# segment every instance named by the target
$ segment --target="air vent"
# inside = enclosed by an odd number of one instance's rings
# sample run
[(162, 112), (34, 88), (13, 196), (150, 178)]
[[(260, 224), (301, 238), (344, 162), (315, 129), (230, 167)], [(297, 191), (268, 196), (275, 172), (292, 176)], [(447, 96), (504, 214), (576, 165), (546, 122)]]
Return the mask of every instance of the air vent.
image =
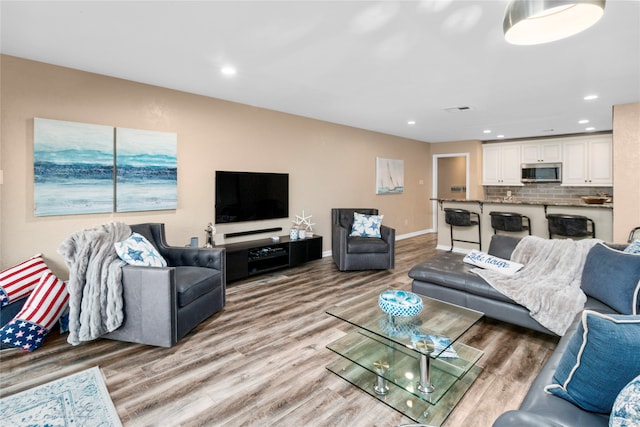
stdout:
[(468, 111), (472, 109), (470, 106), (458, 106), (456, 107), (444, 108), (445, 111), (453, 113), (456, 112), (461, 112)]

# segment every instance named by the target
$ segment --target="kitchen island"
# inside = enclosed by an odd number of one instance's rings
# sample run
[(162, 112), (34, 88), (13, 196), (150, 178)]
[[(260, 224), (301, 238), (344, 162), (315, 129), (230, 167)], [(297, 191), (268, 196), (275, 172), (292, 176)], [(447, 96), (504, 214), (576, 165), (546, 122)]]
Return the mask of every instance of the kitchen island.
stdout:
[[(451, 248), (449, 225), (445, 223), (444, 207), (462, 209), (478, 213), (480, 217), (482, 241), (482, 251), (487, 252), (493, 232), (491, 225), (490, 212), (515, 212), (529, 217), (531, 222), (531, 234), (544, 238), (549, 238), (546, 214), (557, 213), (587, 216), (594, 221), (596, 230), (596, 238), (609, 242), (613, 239), (613, 203), (595, 204), (588, 204), (579, 199), (574, 202), (532, 201), (493, 199), (463, 200), (457, 199), (431, 199), (437, 202), (438, 249), (447, 250)], [(477, 226), (454, 228), (454, 239), (477, 241), (478, 237)], [(472, 249), (479, 249), (477, 244), (455, 241), (454, 246), (454, 251), (467, 252)], [(519, 237), (528, 235), (528, 232), (507, 232), (499, 231), (500, 234), (506, 234)]]

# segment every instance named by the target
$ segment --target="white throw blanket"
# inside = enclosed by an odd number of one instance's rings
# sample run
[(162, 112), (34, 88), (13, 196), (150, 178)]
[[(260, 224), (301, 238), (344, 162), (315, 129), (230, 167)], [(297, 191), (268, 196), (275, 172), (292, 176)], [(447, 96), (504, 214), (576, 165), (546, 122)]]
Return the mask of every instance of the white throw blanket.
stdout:
[(518, 244), (512, 253), (511, 260), (523, 264), (523, 268), (512, 276), (506, 276), (500, 273), (475, 268), (473, 272), (479, 275), (494, 288), (517, 303), (527, 308), (533, 318), (546, 328), (559, 335), (564, 334), (574, 318), (584, 307), (586, 296), (580, 288), (582, 273), (586, 257), (591, 247), (602, 240), (596, 239), (573, 240), (569, 239), (545, 239), (533, 236), (526, 236)]
[(119, 259), (113, 244), (129, 237), (131, 233), (130, 227), (123, 223), (112, 222), (95, 228), (74, 233), (63, 242), (58, 249), (70, 271), (67, 287), (70, 295), (69, 304), (69, 332), (68, 343), (76, 345), (83, 341), (93, 340), (120, 327), (124, 318), (122, 290), (122, 266), (126, 264)]

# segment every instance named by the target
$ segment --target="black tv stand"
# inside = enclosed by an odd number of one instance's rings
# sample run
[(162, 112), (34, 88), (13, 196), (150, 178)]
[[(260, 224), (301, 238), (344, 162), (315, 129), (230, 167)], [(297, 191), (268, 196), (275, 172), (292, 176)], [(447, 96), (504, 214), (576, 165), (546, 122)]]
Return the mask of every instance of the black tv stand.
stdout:
[(287, 236), (280, 237), (277, 243), (270, 238), (220, 245), (218, 247), (226, 248), (226, 271), (227, 281), (233, 281), (279, 269), (293, 267), (322, 257), (322, 236), (315, 235), (304, 239), (292, 240)]

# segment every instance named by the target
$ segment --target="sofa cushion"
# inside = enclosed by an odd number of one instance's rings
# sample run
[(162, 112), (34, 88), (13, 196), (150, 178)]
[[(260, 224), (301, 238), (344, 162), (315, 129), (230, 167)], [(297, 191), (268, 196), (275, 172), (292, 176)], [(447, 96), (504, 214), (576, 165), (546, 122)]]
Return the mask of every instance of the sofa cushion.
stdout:
[(380, 238), (360, 237), (355, 237), (349, 236), (347, 239), (347, 253), (353, 254), (356, 253), (389, 253), (389, 246), (387, 242)]
[(383, 217), (383, 215), (368, 215), (355, 212), (350, 236), (381, 238), (380, 229)]
[(584, 266), (581, 285), (583, 291), (588, 295), (600, 300), (623, 314), (638, 314), (640, 286), (640, 256), (623, 252), (609, 247), (599, 242), (589, 251)]
[(413, 267), (409, 272), (409, 276), (415, 280), (430, 283), (496, 300), (515, 304), (515, 302), (495, 289), (484, 281), (481, 277), (471, 272), (471, 269), (476, 267), (468, 265), (463, 262), (464, 255), (451, 252), (440, 252), (435, 256)]
[(154, 267), (166, 267), (167, 263), (152, 244), (143, 236), (140, 233), (133, 232), (130, 237), (123, 241), (114, 244), (115, 249), (119, 257), (128, 264), (132, 265)]
[(614, 403), (609, 422), (610, 427), (640, 426), (640, 375), (639, 375), (623, 388), (623, 389), (618, 395)]
[(176, 279), (177, 299), (178, 307), (184, 307), (197, 299), (201, 296), (213, 290), (220, 285), (221, 281), (220, 279), (221, 271), (203, 267), (187, 266), (175, 267), (176, 273)]
[(494, 234), (491, 239), (490, 244), (488, 251), (489, 254), (500, 258), (507, 259), (511, 259), (511, 256), (516, 246), (520, 242), (521, 238), (510, 236), (504, 235)]
[(640, 372), (640, 359), (637, 355), (640, 351), (640, 316), (608, 315), (586, 310), (582, 314), (580, 324), (570, 339), (553, 376), (553, 384), (545, 386), (545, 391), (560, 397), (588, 411), (607, 414), (611, 412), (616, 397), (625, 385)]

